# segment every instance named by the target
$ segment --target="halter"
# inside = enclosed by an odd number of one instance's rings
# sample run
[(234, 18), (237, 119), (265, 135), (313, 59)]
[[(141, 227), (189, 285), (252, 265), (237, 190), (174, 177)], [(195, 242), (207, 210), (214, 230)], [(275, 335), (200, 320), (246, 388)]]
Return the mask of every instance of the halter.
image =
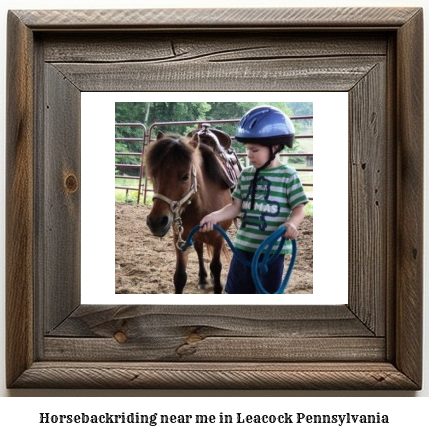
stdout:
[(159, 199), (165, 202), (170, 206), (170, 210), (173, 215), (173, 227), (174, 231), (178, 236), (178, 240), (176, 245), (179, 250), (186, 242), (182, 239), (182, 235), (184, 230), (182, 223), (181, 214), (186, 206), (190, 203), (193, 197), (197, 192), (198, 185), (197, 187), (196, 169), (193, 164), (191, 174), (192, 177), (190, 189), (186, 195), (179, 200), (174, 201), (163, 195), (158, 193), (154, 193), (153, 199)]

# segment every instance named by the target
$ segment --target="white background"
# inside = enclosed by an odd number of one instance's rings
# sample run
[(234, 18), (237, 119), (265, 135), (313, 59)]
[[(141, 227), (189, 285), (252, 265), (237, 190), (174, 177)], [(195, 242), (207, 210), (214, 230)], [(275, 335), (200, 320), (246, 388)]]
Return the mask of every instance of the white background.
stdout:
[[(115, 231), (113, 191), (115, 182), (112, 171), (114, 164), (114, 118), (115, 102), (134, 101), (234, 101), (238, 98), (236, 93), (197, 93), (106, 93), (81, 93), (82, 101), (81, 193), (82, 205), (82, 304), (291, 304), (347, 304), (348, 297), (348, 92), (292, 93), (238, 93), (239, 101), (281, 101), (288, 102), (313, 101), (314, 117), (314, 182), (315, 190), (313, 259), (314, 269), (314, 287), (312, 295), (299, 294), (289, 295), (239, 295), (190, 294), (176, 295), (115, 295), (114, 257)], [(93, 162), (97, 162), (97, 180), (103, 180), (103, 188), (94, 193)], [(335, 232), (328, 231), (332, 224), (332, 189), (335, 185)], [(335, 120), (336, 133), (332, 136), (332, 120)], [(171, 265), (171, 280), (175, 266)], [(329, 286), (325, 278), (329, 276)], [(94, 125), (98, 126), (97, 130), (92, 129)], [(300, 255), (298, 239), (298, 256)], [(193, 249), (191, 255), (196, 256)]]
[[(380, 430), (418, 432), (427, 427), (426, 419), (429, 389), (426, 379), (422, 392), (329, 392), (259, 391), (255, 392), (239, 391), (132, 391), (117, 391), (31, 390), (9, 391), (5, 388), (4, 375), (4, 322), (2, 322), (0, 340), (0, 393), (3, 397), (14, 396), (19, 398), (1, 398), (0, 417), (1, 431), (20, 434), (26, 430), (35, 434), (41, 434), (42, 429), (35, 424), (39, 412), (49, 411), (62, 412), (68, 407), (71, 412), (83, 410), (90, 412), (104, 405), (107, 412), (144, 411), (151, 407), (161, 407), (163, 413), (172, 413), (176, 410), (190, 410), (194, 413), (224, 412), (231, 413), (237, 411), (265, 413), (279, 413), (292, 408), (296, 413), (303, 409), (311, 413), (338, 413), (334, 410), (362, 413), (389, 412), (394, 420), (387, 428), (378, 426), (336, 427), (318, 425), (309, 427), (272, 429), (268, 427), (255, 427), (256, 430), (285, 435), (291, 429), (295, 435), (314, 430), (319, 434), (332, 434), (338, 432), (349, 435), (360, 434), (380, 434)], [(110, 1), (77, 0), (60, 2), (52, 0), (24, 1), (10, 0), (0, 5), (1, 33), (0, 53), (2, 66), (0, 70), (1, 89), (0, 94), (3, 110), (7, 110), (5, 99), (6, 17), (7, 9), (63, 9), (111, 8), (178, 7), (177, 0), (159, 0), (155, 3), (134, 0)], [(385, 6), (418, 6), (423, 7), (426, 2), (422, 0), (409, 1), (381, 0), (347, 0), (327, 2), (300, 0), (299, 7), (342, 6)], [(285, 0), (235, 0), (232, 4), (230, 0), (204, 1), (204, 7), (260, 7), (297, 7), (298, 3)], [(0, 241), (2, 249), (0, 255), (1, 264), (0, 273), (1, 292), (0, 319), (4, 320), (4, 201), (0, 206)], [(71, 434), (93, 432), (98, 429), (116, 433), (124, 428), (64, 427), (54, 427), (43, 428), (44, 434)], [(425, 379), (428, 377), (428, 326), (427, 292), (425, 292), (425, 337), (424, 350)], [(119, 396), (128, 397), (119, 399), (96, 399), (80, 398), (71, 404), (69, 399), (51, 398), (34, 399), (25, 397)], [(201, 7), (203, 3), (196, 0), (181, 0), (180, 7)], [(142, 434), (149, 429), (137, 427), (133, 432), (126, 430), (130, 434)], [(0, 121), (0, 133), (3, 140), (5, 134), (4, 117)], [(4, 199), (4, 180), (0, 179), (0, 196)], [(204, 428), (205, 433), (218, 433), (219, 428)], [(0, 174), (4, 174), (3, 152), (0, 161)], [(148, 396), (164, 397), (160, 399), (131, 398)], [(181, 400), (173, 396), (195, 396)], [(212, 396), (208, 400), (193, 397)], [(244, 428), (235, 426), (231, 430), (236, 431)], [(349, 397), (337, 401), (338, 396)], [(309, 398), (287, 398), (292, 396)], [(390, 397), (380, 400), (379, 396)], [(428, 53), (426, 44), (425, 59)], [(236, 396), (251, 397), (242, 399)], [(412, 396), (425, 398), (413, 399)], [(4, 148), (4, 139), (0, 147)], [(9, 424), (14, 426), (7, 430)], [(255, 429), (251, 426), (244, 429)]]

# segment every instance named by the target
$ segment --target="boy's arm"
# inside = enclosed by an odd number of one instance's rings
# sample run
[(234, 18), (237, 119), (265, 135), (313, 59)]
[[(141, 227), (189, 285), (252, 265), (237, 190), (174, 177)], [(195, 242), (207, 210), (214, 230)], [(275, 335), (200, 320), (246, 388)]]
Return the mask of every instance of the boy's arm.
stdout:
[(298, 228), (300, 224), (301, 224), (305, 217), (305, 204), (300, 204), (295, 207), (292, 211), (290, 218), (285, 222), (287, 229), (284, 236), (287, 239), (296, 239), (298, 236)]
[(213, 225), (218, 223), (222, 221), (225, 221), (233, 219), (239, 215), (241, 211), (241, 200), (233, 198), (233, 202), (227, 205), (223, 208), (217, 211), (211, 213), (205, 216), (200, 222), (200, 231), (207, 232), (213, 230)]

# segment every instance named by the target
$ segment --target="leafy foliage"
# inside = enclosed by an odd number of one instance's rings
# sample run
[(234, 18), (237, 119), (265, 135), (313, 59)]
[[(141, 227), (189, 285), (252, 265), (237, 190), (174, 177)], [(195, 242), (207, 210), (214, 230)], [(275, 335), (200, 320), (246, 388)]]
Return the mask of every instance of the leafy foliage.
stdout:
[[(138, 138), (144, 135), (142, 125), (148, 128), (156, 122), (150, 137), (154, 138), (159, 130), (169, 133), (184, 135), (198, 126), (194, 123), (190, 124), (162, 124), (167, 123), (206, 121), (210, 122), (212, 127), (223, 131), (233, 138), (235, 134), (238, 120), (249, 110), (255, 106), (268, 104), (277, 107), (289, 116), (300, 115), (313, 115), (313, 102), (308, 102), (117, 102), (115, 106), (115, 117), (116, 123), (138, 123), (134, 126), (116, 126), (116, 152), (128, 152), (141, 153), (142, 141), (125, 140), (120, 138)], [(116, 156), (116, 163), (123, 164), (140, 164), (139, 157), (133, 156)], [(312, 127), (312, 120), (295, 122), (296, 133), (298, 134), (302, 131), (308, 132)], [(245, 153), (245, 145), (234, 141), (233, 146), (238, 153)], [(126, 168), (120, 168), (120, 174), (134, 175), (132, 169)], [(294, 147), (289, 151), (296, 152), (302, 147), (299, 141), (295, 141)], [(234, 122), (220, 122), (226, 120)]]
[[(290, 116), (294, 115), (296, 111), (303, 112), (307, 115), (312, 113), (312, 103), (255, 102), (117, 102), (115, 106), (115, 117), (116, 123), (141, 123), (148, 127), (154, 123), (164, 123), (186, 121), (207, 121), (238, 120), (249, 110), (257, 105), (268, 104), (277, 107)], [(152, 137), (156, 135), (157, 130), (163, 130), (168, 133), (185, 134), (197, 127), (193, 125), (157, 125)], [(230, 136), (234, 136), (236, 128), (236, 123), (219, 123), (214, 122), (211, 127), (223, 130)], [(116, 137), (131, 137), (137, 135), (138, 129), (127, 126), (117, 127)], [(137, 143), (129, 143), (129, 151), (139, 151)]]

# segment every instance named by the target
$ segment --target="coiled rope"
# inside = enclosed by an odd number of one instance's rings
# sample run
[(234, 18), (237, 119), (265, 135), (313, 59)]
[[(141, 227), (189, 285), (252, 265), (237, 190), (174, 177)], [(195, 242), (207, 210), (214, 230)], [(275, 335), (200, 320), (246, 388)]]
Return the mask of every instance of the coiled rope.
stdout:
[[(225, 230), (216, 224), (212, 227), (221, 234), (237, 258), (245, 265), (251, 268), (252, 277), (259, 294), (283, 294), (288, 284), (294, 267), (297, 255), (297, 243), (295, 239), (291, 240), (292, 244), (292, 256), (285, 276), (278, 290), (273, 293), (266, 291), (261, 281), (260, 276), (268, 273), (268, 267), (280, 254), (286, 240), (283, 236), (287, 228), (285, 225), (281, 226), (262, 242), (255, 253), (251, 262), (246, 259), (237, 251)], [(200, 228), (199, 224), (192, 229), (184, 243), (179, 247), (181, 251), (185, 251), (193, 245), (193, 237)], [(274, 254), (271, 253), (276, 241), (281, 238), (280, 243)]]

